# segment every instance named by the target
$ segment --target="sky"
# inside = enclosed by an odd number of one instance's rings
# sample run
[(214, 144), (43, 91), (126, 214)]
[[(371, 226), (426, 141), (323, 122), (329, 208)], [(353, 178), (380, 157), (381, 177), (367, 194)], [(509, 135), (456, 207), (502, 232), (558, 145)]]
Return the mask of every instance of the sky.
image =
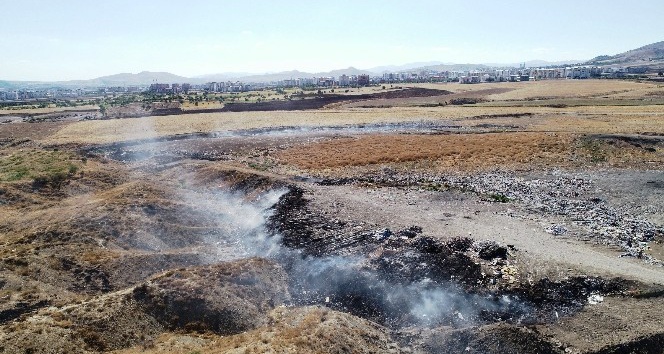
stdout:
[(0, 80), (45, 81), (88, 79), (120, 73), (147, 71), (164, 71), (188, 77), (227, 72), (265, 73), (292, 70), (319, 72), (350, 67), (364, 69), (384, 65), (399, 65), (412, 62), (437, 61), (448, 63), (515, 63), (538, 59), (550, 61), (585, 60), (604, 54), (612, 55), (652, 43), (664, 40), (664, 27), (660, 19), (664, 11), (664, 1), (570, 0), (485, 0), (448, 1), (440, 0), (279, 0), (205, 1), (137, 0), (0, 0)]

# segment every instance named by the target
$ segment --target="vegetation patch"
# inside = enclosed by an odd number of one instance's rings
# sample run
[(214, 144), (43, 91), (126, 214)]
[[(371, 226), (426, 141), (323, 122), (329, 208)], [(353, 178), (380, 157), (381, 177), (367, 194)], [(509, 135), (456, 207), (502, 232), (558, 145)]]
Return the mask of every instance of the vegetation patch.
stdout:
[(33, 181), (36, 187), (51, 185), (57, 187), (63, 183), (78, 172), (81, 167), (82, 162), (76, 159), (75, 154), (55, 150), (49, 151), (33, 149), (34, 150), (16, 151), (6, 156), (0, 157), (0, 182)]
[(511, 199), (503, 194), (497, 193), (493, 193), (495, 194), (490, 194), (489, 197), (492, 201), (502, 203), (507, 203), (511, 201)]

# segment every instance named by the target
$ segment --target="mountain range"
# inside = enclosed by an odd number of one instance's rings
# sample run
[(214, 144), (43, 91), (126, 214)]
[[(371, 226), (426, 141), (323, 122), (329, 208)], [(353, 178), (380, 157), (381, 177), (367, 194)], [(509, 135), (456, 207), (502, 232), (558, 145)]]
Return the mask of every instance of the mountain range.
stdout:
[(656, 43), (651, 44), (616, 55), (602, 55), (591, 59), (588, 63), (595, 65), (622, 65), (655, 66), (661, 67), (664, 62), (664, 40)]
[(130, 73), (124, 73), (101, 77), (89, 80), (79, 80), (52, 82), (0, 81), (0, 89), (12, 89), (28, 87), (32, 88), (55, 87), (101, 87), (124, 86), (143, 86), (155, 83), (186, 83), (198, 84), (215, 81), (267, 82), (306, 77), (319, 77), (347, 75), (380, 75), (385, 72), (414, 71), (432, 70), (437, 71), (460, 71), (480, 69), (491, 67), (516, 67), (524, 63), (527, 67), (537, 67), (576, 64), (597, 65), (646, 66), (653, 68), (664, 68), (664, 40), (622, 53), (614, 55), (600, 55), (588, 61), (579, 60), (556, 62), (549, 62), (541, 60), (530, 61), (514, 64), (454, 64), (435, 61), (427, 62), (418, 62), (401, 65), (380, 66), (363, 70), (352, 67), (325, 72), (311, 73), (296, 70), (273, 73), (258, 74), (246, 73), (222, 73), (198, 76), (190, 78), (176, 75), (166, 72), (154, 72), (144, 71), (136, 74)]

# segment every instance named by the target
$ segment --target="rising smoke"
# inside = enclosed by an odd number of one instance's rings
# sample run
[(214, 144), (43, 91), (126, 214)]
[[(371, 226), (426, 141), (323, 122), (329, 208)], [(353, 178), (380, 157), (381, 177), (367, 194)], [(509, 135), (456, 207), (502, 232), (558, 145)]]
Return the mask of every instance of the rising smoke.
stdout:
[[(201, 254), (202, 262), (211, 263), (255, 256), (273, 259), (282, 264), (290, 276), (293, 305), (323, 305), (394, 327), (414, 325), (467, 325), (497, 317), (515, 319), (528, 311), (520, 302), (507, 297), (496, 298), (489, 295), (469, 294), (452, 283), (443, 283), (426, 279), (399, 282), (370, 267), (366, 258), (359, 256), (352, 257), (330, 256), (317, 257), (304, 255), (300, 251), (283, 246), (279, 235), (275, 235), (267, 229), (267, 221), (273, 211), (272, 207), (288, 191), (283, 189), (269, 191), (249, 201), (243, 193), (184, 184), (178, 192), (178, 198), (213, 218), (215, 225), (215, 232), (201, 231), (199, 237), (206, 246), (206, 251)], [(129, 160), (147, 161), (149, 165), (158, 164), (158, 153), (155, 149), (156, 134), (152, 119), (139, 118), (137, 123), (142, 137), (147, 137), (139, 144), (132, 144), (131, 150), (119, 150), (132, 155)], [(174, 173), (187, 176), (187, 171), (181, 170)], [(176, 164), (171, 169), (180, 169)]]

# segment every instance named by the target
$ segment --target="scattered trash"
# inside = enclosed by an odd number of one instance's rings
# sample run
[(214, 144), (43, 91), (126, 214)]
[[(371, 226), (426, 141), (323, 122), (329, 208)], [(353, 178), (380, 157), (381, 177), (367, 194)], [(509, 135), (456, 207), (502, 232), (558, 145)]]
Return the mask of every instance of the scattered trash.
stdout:
[(545, 231), (555, 236), (558, 236), (563, 235), (568, 232), (568, 229), (563, 226), (558, 224), (555, 224), (545, 229)]
[(393, 234), (391, 230), (387, 228), (379, 230), (378, 230), (374, 232), (374, 239), (378, 241), (383, 241), (388, 238)]
[(588, 303), (591, 305), (595, 305), (600, 303), (604, 301), (604, 297), (602, 295), (596, 294), (591, 294), (588, 298)]

